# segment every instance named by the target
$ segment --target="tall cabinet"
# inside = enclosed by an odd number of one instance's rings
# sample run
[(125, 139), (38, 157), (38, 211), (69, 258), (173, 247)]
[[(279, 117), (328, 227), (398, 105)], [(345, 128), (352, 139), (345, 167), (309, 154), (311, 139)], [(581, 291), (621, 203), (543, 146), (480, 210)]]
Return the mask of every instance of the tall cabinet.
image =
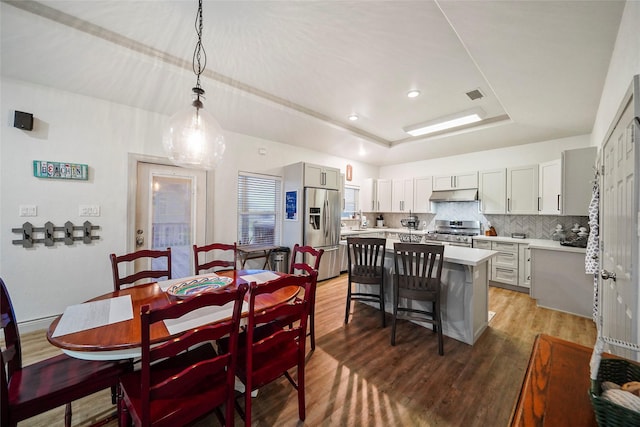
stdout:
[(364, 182), (360, 192), (360, 205), (363, 212), (392, 212), (392, 181), (387, 179), (373, 179), (369, 178), (364, 180)]
[(403, 213), (415, 210), (414, 209), (414, 181), (411, 177), (406, 179), (394, 179), (392, 182), (392, 212), (397, 212)]
[(538, 164), (533, 165), (523, 166), (507, 169), (507, 214), (515, 214), (538, 215)]
[(486, 214), (506, 214), (506, 206), (507, 178), (506, 169), (502, 168), (493, 170), (481, 171), (478, 174), (479, 206), (479, 212)]
[(539, 185), (538, 208), (540, 214), (547, 215), (558, 215), (562, 214), (562, 163), (560, 158), (556, 160), (540, 164), (539, 169)]
[(431, 195), (433, 190), (433, 178), (430, 176), (426, 177), (415, 178), (414, 183), (414, 205), (413, 203), (415, 213), (432, 213), (432, 206), (430, 200)]

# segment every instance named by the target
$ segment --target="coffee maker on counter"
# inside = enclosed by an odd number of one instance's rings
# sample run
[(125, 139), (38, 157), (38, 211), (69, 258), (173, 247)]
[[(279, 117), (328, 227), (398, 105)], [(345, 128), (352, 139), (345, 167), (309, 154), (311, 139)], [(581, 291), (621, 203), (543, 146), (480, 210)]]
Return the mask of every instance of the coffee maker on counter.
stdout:
[(419, 228), (420, 222), (417, 216), (410, 216), (406, 218), (400, 220), (402, 226), (407, 228), (410, 230), (418, 230)]

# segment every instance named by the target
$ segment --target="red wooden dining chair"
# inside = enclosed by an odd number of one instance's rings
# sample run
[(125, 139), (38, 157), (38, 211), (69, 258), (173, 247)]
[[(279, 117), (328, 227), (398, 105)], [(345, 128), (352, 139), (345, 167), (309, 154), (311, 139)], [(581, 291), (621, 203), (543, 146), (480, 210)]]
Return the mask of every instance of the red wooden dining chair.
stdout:
[[(289, 274), (295, 274), (300, 271), (305, 274), (309, 274), (313, 271), (317, 272), (319, 267), (321, 258), (324, 252), (323, 248), (318, 250), (310, 246), (300, 246), (299, 244), (295, 244), (293, 249)], [(309, 332), (306, 336), (310, 336), (311, 349), (315, 351), (315, 286), (314, 291), (308, 298), (310, 306), (309, 309)]]
[[(196, 275), (201, 274), (201, 271), (212, 269), (215, 271), (226, 270), (235, 270), (237, 262), (237, 247), (236, 243), (231, 244), (215, 243), (202, 246), (193, 245), (193, 249), (195, 272)], [(204, 258), (208, 256), (214, 256), (213, 260), (201, 262), (200, 257), (201, 253)]]
[[(171, 247), (164, 250), (152, 250), (146, 249), (137, 251), (116, 257), (114, 253), (110, 254), (113, 275), (114, 289), (116, 291), (120, 290), (123, 285), (134, 285), (137, 280), (144, 279), (158, 279), (164, 277), (171, 280)], [(159, 259), (163, 261), (163, 268), (142, 270), (128, 276), (120, 277), (119, 265), (126, 263), (138, 261), (145, 259), (150, 262), (155, 259)], [(164, 267), (165, 262), (167, 267)]]
[[(299, 420), (305, 420), (305, 357), (306, 327), (309, 309), (308, 299), (297, 300), (290, 304), (281, 304), (265, 311), (255, 311), (256, 298), (270, 294), (289, 286), (299, 286), (304, 288), (306, 296), (313, 294), (317, 278), (317, 272), (313, 271), (307, 276), (284, 276), (260, 285), (252, 284), (249, 293), (249, 311), (246, 335), (246, 349), (239, 350), (236, 374), (245, 385), (245, 404), (244, 415), (246, 427), (251, 425), (251, 392), (283, 376), (298, 390)], [(297, 384), (287, 370), (297, 368)]]
[(132, 365), (127, 361), (90, 361), (71, 358), (63, 354), (40, 361), (27, 366), (22, 366), (22, 354), (20, 337), (12, 304), (4, 282), (0, 277), (0, 326), (3, 332), (5, 345), (1, 350), (0, 409), (0, 426), (15, 426), (19, 422), (66, 404), (65, 417), (65, 426), (70, 426), (72, 417), (71, 402), (110, 387), (115, 390), (120, 376), (130, 371)]
[[(137, 426), (171, 426), (185, 425), (195, 421), (214, 411), (224, 425), (234, 426), (235, 370), (237, 355), (238, 333), (243, 299), (248, 287), (242, 283), (236, 290), (227, 289), (213, 293), (206, 292), (153, 310), (147, 305), (141, 308), (141, 328), (142, 356), (140, 369), (121, 378), (122, 399), (120, 405), (120, 425), (127, 425), (130, 419)], [(233, 313), (231, 319), (197, 327), (186, 332), (179, 337), (157, 345), (150, 340), (150, 330), (166, 319), (176, 319), (204, 307), (221, 306), (233, 303)], [(227, 350), (196, 361), (190, 352), (184, 353), (188, 348), (219, 339), (228, 335), (229, 343)], [(218, 406), (226, 404), (226, 414), (223, 420)]]

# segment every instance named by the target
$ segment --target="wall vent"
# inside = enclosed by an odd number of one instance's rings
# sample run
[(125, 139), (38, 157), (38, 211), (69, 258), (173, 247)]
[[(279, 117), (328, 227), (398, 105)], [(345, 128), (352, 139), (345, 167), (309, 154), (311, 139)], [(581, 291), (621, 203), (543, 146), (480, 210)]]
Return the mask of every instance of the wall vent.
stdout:
[(472, 100), (480, 99), (484, 97), (484, 95), (479, 89), (475, 89), (466, 93), (467, 96)]

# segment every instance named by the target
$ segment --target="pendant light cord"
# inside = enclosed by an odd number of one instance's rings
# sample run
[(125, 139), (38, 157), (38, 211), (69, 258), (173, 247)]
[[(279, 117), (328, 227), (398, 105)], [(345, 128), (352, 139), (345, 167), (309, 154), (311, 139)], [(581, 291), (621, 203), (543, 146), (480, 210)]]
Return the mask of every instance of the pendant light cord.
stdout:
[(198, 38), (198, 40), (193, 54), (192, 65), (193, 70), (197, 77), (196, 85), (193, 90), (197, 97), (196, 102), (200, 103), (200, 95), (204, 95), (204, 90), (202, 90), (200, 83), (200, 76), (206, 67), (207, 58), (206, 53), (202, 44), (203, 19), (202, 10), (202, 0), (199, 0), (198, 10), (195, 23), (195, 27)]

